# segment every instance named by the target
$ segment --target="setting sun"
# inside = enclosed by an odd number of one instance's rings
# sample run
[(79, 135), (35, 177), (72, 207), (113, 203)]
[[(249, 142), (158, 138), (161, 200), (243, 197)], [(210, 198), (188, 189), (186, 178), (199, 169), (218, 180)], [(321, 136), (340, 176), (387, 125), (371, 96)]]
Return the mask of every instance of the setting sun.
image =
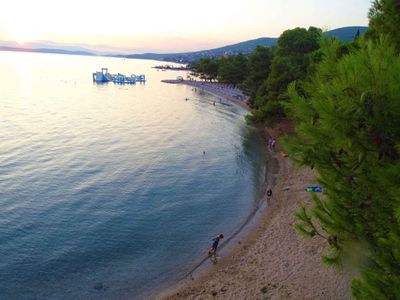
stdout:
[(24, 45), (27, 42), (31, 41), (35, 38), (35, 34), (34, 29), (33, 27), (21, 22), (12, 22), (8, 24), (7, 25), (7, 29), (6, 29), (9, 34), (9, 37), (20, 45)]

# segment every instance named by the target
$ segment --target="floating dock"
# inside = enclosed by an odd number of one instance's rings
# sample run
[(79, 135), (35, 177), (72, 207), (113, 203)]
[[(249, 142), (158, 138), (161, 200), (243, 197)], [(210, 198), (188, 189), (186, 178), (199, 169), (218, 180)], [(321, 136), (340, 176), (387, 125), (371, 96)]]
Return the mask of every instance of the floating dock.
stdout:
[(108, 68), (102, 68), (101, 71), (98, 71), (92, 74), (93, 82), (98, 83), (106, 83), (111, 81), (118, 84), (134, 84), (137, 82), (143, 83), (147, 80), (146, 79), (144, 74), (137, 75), (133, 74), (131, 76), (127, 76), (119, 73), (117, 74), (112, 74), (108, 73)]

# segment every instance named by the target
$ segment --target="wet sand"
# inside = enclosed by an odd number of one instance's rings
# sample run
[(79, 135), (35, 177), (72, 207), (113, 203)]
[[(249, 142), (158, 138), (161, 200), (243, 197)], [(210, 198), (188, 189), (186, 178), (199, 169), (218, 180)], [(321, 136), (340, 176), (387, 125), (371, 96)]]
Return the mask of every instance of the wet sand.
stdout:
[[(193, 280), (188, 279), (182, 282), (177, 286), (158, 295), (158, 299), (350, 299), (350, 276), (348, 272), (339, 271), (321, 265), (321, 258), (326, 242), (319, 238), (305, 240), (298, 235), (292, 226), (295, 222), (294, 213), (302, 203), (311, 204), (310, 194), (303, 190), (306, 186), (315, 184), (315, 173), (309, 169), (298, 169), (286, 158), (279, 154), (279, 142), (276, 152), (270, 152), (268, 171), (270, 176), (269, 185), (273, 191), (273, 195), (256, 226), (248, 232), (242, 240), (236, 241), (229, 254), (223, 254), (217, 265), (211, 267), (201, 274), (194, 274)], [(272, 128), (266, 128), (266, 137), (270, 135), (277, 137), (290, 129), (290, 124), (285, 121)]]

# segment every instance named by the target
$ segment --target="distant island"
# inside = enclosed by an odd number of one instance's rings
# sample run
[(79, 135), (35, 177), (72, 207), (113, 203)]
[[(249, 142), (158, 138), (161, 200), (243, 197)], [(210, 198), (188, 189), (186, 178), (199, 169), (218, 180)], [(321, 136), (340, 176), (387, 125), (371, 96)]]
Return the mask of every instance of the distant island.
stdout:
[[(44, 48), (28, 48), (4, 46), (0, 41), (0, 51), (16, 51), (29, 52), (50, 53), (61, 54), (78, 55), (101, 56), (140, 59), (145, 59), (162, 61), (180, 63), (190, 63), (198, 60), (203, 57), (207, 57), (214, 58), (222, 56), (226, 56), (235, 55), (239, 53), (248, 54), (252, 53), (257, 46), (264, 46), (271, 47), (277, 45), (278, 38), (272, 37), (264, 37), (242, 42), (217, 48), (205, 50), (179, 53), (166, 53), (162, 54), (158, 53), (128, 54), (111, 54), (97, 53), (90, 50), (68, 50), (62, 49), (62, 46), (58, 49), (42, 47)], [(326, 33), (328, 37), (337, 37), (341, 42), (345, 42), (353, 40), (358, 31), (362, 35), (366, 32), (368, 27), (364, 26), (350, 26), (327, 31)]]
[(94, 56), (98, 54), (96, 54), (88, 51), (84, 51), (76, 50), (77, 51), (72, 50), (56, 49), (38, 48), (36, 49), (16, 47), (2, 46), (0, 46), (0, 51), (9, 51), (26, 52), (47, 53), (59, 54), (78, 55)]

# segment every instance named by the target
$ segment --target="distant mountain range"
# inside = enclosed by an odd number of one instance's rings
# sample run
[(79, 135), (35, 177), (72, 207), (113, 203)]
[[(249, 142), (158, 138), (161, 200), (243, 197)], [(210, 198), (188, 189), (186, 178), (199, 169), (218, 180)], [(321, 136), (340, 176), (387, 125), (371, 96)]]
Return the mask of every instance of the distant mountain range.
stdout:
[[(218, 57), (224, 55), (234, 55), (240, 53), (248, 54), (254, 50), (256, 46), (276, 46), (278, 38), (265, 37), (246, 41), (231, 45), (208, 50), (190, 52), (162, 54), (155, 53), (133, 54), (110, 54), (97, 52), (79, 47), (80, 48), (74, 48), (71, 46), (60, 45), (60, 49), (57, 49), (57, 45), (50, 43), (39, 48), (34, 48), (34, 46), (23, 48), (11, 46), (9, 42), (0, 42), (0, 50), (9, 51), (39, 52), (46, 53), (68, 54), (79, 55), (98, 55), (127, 58), (147, 59), (171, 62), (189, 63), (190, 62), (195, 61), (202, 57)], [(363, 26), (350, 26), (327, 31), (327, 37), (335, 37), (344, 42), (353, 40), (358, 30), (359, 30), (361, 35), (367, 31), (367, 27)]]
[[(186, 63), (197, 60), (202, 57), (218, 57), (224, 55), (234, 55), (240, 53), (240, 52), (246, 54), (251, 53), (257, 45), (264, 46), (274, 46), (277, 44), (278, 38), (263, 37), (263, 38), (254, 39), (239, 43), (218, 48), (200, 51), (179, 53), (167, 54), (148, 53), (142, 54), (123, 55), (120, 57), (124, 57), (140, 59), (149, 59), (165, 61)], [(367, 31), (368, 27), (362, 26), (353, 26), (349, 27), (345, 27), (327, 31), (328, 38), (334, 37), (338, 38), (340, 41), (345, 42), (353, 40), (358, 30), (359, 30), (361, 35)]]
[(352, 27), (345, 27), (327, 31), (327, 34), (329, 38), (335, 37), (339, 39), (340, 41), (344, 42), (353, 41), (358, 30), (362, 36), (367, 31), (368, 27), (360, 26), (354, 26)]
[(91, 55), (108, 54), (106, 53), (102, 53), (92, 50), (94, 49), (89, 49), (77, 44), (71, 44), (57, 43), (49, 41), (39, 41), (29, 42), (23, 45), (22, 46), (13, 41), (0, 41), (0, 50), (7, 51), (35, 52), (48, 53), (64, 54), (81, 55)]
[(133, 58), (140, 59), (150, 59), (164, 61), (176, 62), (180, 62), (185, 63), (195, 61), (203, 57), (218, 57), (224, 55), (232, 55), (240, 53), (240, 52), (245, 54), (250, 53), (259, 45), (266, 46), (274, 46), (277, 42), (277, 38), (269, 38), (265, 37), (246, 41), (235, 44), (213, 49), (200, 51), (179, 53), (165, 54), (150, 53), (138, 54), (133, 54), (125, 56), (121, 55), (121, 57)]

